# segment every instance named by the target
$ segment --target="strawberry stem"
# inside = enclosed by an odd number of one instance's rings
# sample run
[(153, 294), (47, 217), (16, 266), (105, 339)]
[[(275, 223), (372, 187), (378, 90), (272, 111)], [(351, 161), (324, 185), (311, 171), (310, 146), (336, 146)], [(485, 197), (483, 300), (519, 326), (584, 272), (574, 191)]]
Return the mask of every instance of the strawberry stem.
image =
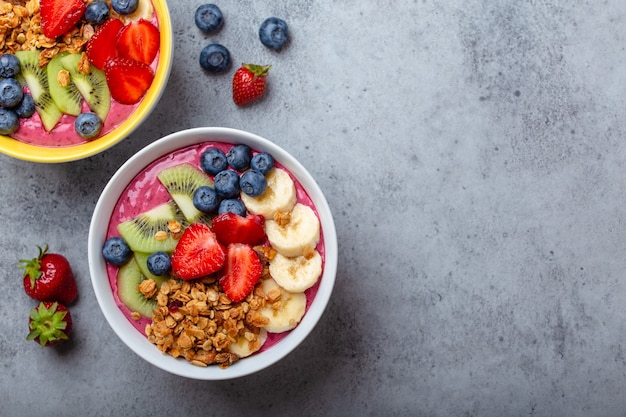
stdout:
[(69, 338), (65, 331), (67, 324), (65, 320), (68, 311), (57, 311), (58, 303), (52, 303), (48, 309), (42, 301), (38, 307), (32, 309), (30, 313), (31, 322), (29, 324), (30, 333), (27, 336), (26, 340), (33, 340), (37, 339), (42, 347), (65, 340)]
[(247, 69), (253, 74), (257, 77), (262, 77), (267, 76), (271, 67), (271, 65), (246, 64), (245, 63), (241, 65)]
[(39, 253), (37, 257), (29, 260), (20, 260), (18, 266), (19, 268), (24, 269), (23, 279), (24, 278), (29, 275), (30, 279), (31, 288), (34, 288), (35, 282), (42, 274), (41, 269), (41, 260), (43, 256), (47, 253), (48, 249), (47, 243), (43, 249), (39, 246), (37, 246)]

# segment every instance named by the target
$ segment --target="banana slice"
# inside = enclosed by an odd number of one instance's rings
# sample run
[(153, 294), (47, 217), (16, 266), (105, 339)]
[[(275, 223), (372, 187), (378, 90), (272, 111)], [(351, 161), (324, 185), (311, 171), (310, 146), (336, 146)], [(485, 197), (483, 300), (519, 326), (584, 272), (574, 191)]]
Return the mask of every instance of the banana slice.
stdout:
[(139, 0), (137, 8), (131, 15), (122, 16), (123, 20), (127, 23), (140, 20), (140, 19), (144, 19), (151, 22), (153, 16), (154, 10), (151, 0)]
[(270, 333), (279, 333), (290, 330), (296, 327), (304, 315), (306, 308), (306, 296), (302, 293), (292, 293), (287, 291), (278, 285), (275, 280), (268, 278), (261, 283), (261, 288), (265, 294), (272, 295), (280, 294), (271, 297), (274, 302), (268, 302), (266, 306), (259, 309), (258, 312), (269, 319), (269, 323), (263, 327)]
[(266, 176), (267, 186), (266, 191), (261, 196), (255, 197), (249, 196), (242, 192), (240, 194), (242, 200), (248, 211), (254, 214), (261, 215), (268, 219), (272, 219), (275, 213), (279, 212), (287, 212), (291, 210), (296, 203), (297, 199), (295, 184), (287, 172), (279, 168), (275, 168)]
[(319, 241), (320, 235), (320, 227), (319, 220), (311, 208), (298, 202), (290, 212), (290, 218), (288, 224), (282, 225), (274, 220), (266, 220), (265, 225), (266, 234), (271, 245), (277, 252), (287, 257), (296, 257), (311, 253)]
[(256, 336), (256, 340), (251, 342), (244, 336), (239, 336), (236, 342), (230, 344), (230, 352), (237, 354), (241, 358), (249, 356), (253, 353), (257, 351), (262, 347), (265, 342), (267, 338), (267, 331), (264, 329), (260, 329), (260, 333)]
[(269, 272), (273, 279), (282, 287), (286, 290), (294, 293), (303, 292), (314, 285), (318, 280), (322, 273), (322, 257), (316, 249), (311, 256), (286, 257), (278, 253), (272, 258), (269, 264)]

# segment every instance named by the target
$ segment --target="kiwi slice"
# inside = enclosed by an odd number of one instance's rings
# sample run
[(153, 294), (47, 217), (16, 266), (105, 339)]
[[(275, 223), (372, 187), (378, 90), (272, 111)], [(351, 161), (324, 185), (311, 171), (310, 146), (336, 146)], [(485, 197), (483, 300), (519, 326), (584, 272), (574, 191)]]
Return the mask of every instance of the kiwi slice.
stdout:
[[(81, 113), (82, 107), (82, 96), (75, 84), (71, 81), (70, 74), (64, 67), (61, 61), (62, 57), (67, 53), (60, 53), (55, 56), (48, 64), (46, 68), (49, 82), (49, 90), (52, 98), (59, 109), (66, 114), (77, 116)], [(66, 76), (64, 80), (63, 78), (64, 72)]]
[(170, 275), (167, 274), (160, 276), (152, 274), (147, 266), (147, 260), (150, 255), (149, 253), (138, 252), (134, 252), (133, 256), (141, 273), (147, 278), (152, 279), (156, 282), (157, 286), (160, 287), (162, 283), (170, 279)]
[(157, 304), (156, 300), (146, 298), (137, 288), (145, 278), (142, 274), (135, 260), (132, 258), (118, 270), (117, 279), (117, 290), (120, 301), (133, 312), (137, 312), (146, 317), (152, 317), (152, 311), (157, 308)]
[(40, 117), (43, 125), (46, 131), (52, 130), (59, 121), (63, 114), (56, 105), (50, 94), (49, 87), (49, 82), (46, 67), (39, 67), (39, 51), (17, 51), (15, 54), (19, 61), (21, 66), (21, 71), (18, 77), (21, 83), (27, 85), (34, 100), (36, 110)]
[[(152, 253), (158, 251), (173, 252), (177, 242), (172, 236), (168, 229), (168, 221), (179, 221), (183, 226), (186, 224), (183, 216), (177, 209), (176, 204), (170, 200), (142, 213), (131, 219), (121, 223), (117, 227), (119, 232), (134, 252)], [(156, 238), (157, 232), (165, 232), (168, 236), (163, 240)]]
[(111, 97), (105, 74), (103, 71), (91, 65), (87, 74), (78, 70), (81, 62), (81, 54), (77, 53), (71, 53), (61, 57), (61, 62), (64, 68), (70, 72), (72, 81), (76, 86), (78, 90), (87, 103), (90, 109), (99, 116), (102, 121), (106, 120), (111, 104)]
[(208, 186), (213, 187), (213, 180), (200, 169), (188, 163), (181, 163), (161, 170), (157, 176), (159, 180), (165, 187), (178, 206), (189, 223), (202, 222), (210, 224), (211, 220), (210, 216), (198, 210), (193, 203), (193, 193), (201, 186)]

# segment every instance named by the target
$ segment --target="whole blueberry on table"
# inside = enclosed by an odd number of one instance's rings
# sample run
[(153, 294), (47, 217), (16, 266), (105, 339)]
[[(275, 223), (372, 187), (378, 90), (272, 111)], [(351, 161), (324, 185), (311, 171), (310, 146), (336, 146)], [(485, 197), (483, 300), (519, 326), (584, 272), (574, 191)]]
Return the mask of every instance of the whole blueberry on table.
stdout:
[(265, 175), (269, 173), (274, 166), (274, 161), (273, 157), (269, 154), (265, 152), (260, 152), (253, 156), (250, 163), (250, 168), (259, 171)]
[(239, 174), (233, 170), (227, 169), (220, 172), (214, 176), (214, 188), (218, 195), (223, 198), (232, 198), (238, 196), (240, 190), (239, 181)]
[(30, 94), (24, 94), (22, 99), (20, 103), (12, 109), (15, 111), (19, 118), (30, 118), (35, 112), (35, 105), (34, 100)]
[(161, 276), (166, 274), (171, 271), (171, 261), (170, 256), (166, 253), (162, 251), (151, 253), (147, 259), (147, 267), (149, 271), (153, 274), (157, 276)]
[(247, 216), (246, 215), (246, 209), (244, 204), (240, 200), (236, 199), (225, 199), (221, 201), (218, 210), (218, 215), (227, 212), (231, 212), (243, 217)]
[(215, 175), (221, 171), (227, 169), (228, 165), (228, 161), (225, 153), (221, 150), (217, 148), (209, 148), (201, 154), (200, 161), (201, 168), (207, 173), (211, 175)]
[(240, 185), (241, 191), (248, 195), (252, 197), (257, 197), (263, 194), (267, 187), (267, 182), (265, 178), (264, 174), (259, 171), (255, 170), (250, 170), (243, 173), (240, 178)]
[(86, 112), (80, 114), (75, 121), (75, 130), (77, 134), (86, 139), (91, 139), (97, 136), (100, 132), (102, 128), (102, 122), (100, 118), (94, 113), (90, 112)]
[(198, 28), (203, 31), (209, 33), (215, 32), (222, 27), (223, 23), (223, 15), (219, 7), (214, 4), (204, 4), (198, 7), (195, 13), (195, 22)]
[(200, 211), (204, 213), (212, 213), (216, 212), (219, 205), (220, 200), (218, 195), (216, 191), (212, 188), (208, 186), (201, 186), (197, 188), (192, 197), (192, 201), (195, 207)]
[(111, 0), (111, 6), (113, 10), (121, 15), (128, 15), (133, 13), (137, 9), (138, 5), (138, 0)]
[(11, 54), (3, 54), (0, 58), (0, 77), (5, 78), (13, 78), (18, 75), (21, 71), (21, 66), (19, 61), (15, 55)]
[(259, 29), (259, 37), (262, 44), (270, 49), (277, 50), (283, 47), (288, 40), (289, 36), (287, 23), (282, 19), (275, 17), (269, 17), (261, 25)]
[(249, 168), (252, 156), (252, 152), (250, 147), (246, 145), (241, 144), (235, 145), (230, 149), (226, 155), (229, 165), (234, 169), (241, 172)]
[(19, 126), (19, 119), (17, 115), (14, 111), (10, 109), (0, 108), (0, 134), (5, 135), (9, 135), (13, 133), (18, 130)]
[(23, 96), (23, 92), (22, 87), (16, 79), (12, 78), (5, 78), (0, 81), (0, 106), (5, 107), (13, 107), (18, 105), (22, 100)]
[(201, 50), (199, 61), (202, 68), (212, 73), (217, 73), (225, 71), (229, 68), (231, 60), (229, 50), (221, 44), (209, 44)]
[(124, 264), (129, 260), (132, 255), (132, 251), (124, 239), (120, 237), (111, 237), (105, 241), (102, 250), (102, 254), (105, 261), (111, 264), (116, 266), (120, 266)]
[(101, 0), (95, 0), (87, 5), (84, 13), (84, 17), (88, 22), (93, 24), (100, 25), (104, 23), (110, 16), (110, 10), (108, 5), (105, 1)]

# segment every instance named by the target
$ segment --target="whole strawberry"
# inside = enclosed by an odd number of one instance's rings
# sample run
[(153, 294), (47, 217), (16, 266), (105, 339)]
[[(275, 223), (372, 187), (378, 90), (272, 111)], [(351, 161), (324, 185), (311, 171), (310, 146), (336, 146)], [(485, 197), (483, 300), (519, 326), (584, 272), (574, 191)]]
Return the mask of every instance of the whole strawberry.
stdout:
[(76, 282), (70, 265), (67, 259), (62, 255), (53, 253), (49, 253), (47, 244), (43, 249), (38, 246), (39, 254), (37, 257), (30, 260), (20, 260), (20, 267), (24, 269), (23, 280), (24, 289), (27, 295), (36, 300), (41, 301), (56, 301), (67, 305), (71, 303), (76, 299), (78, 294)]
[(69, 339), (69, 334), (72, 328), (72, 319), (69, 310), (63, 305), (56, 302), (47, 302), (42, 302), (36, 307), (31, 310), (29, 321), (29, 333), (26, 340), (33, 340), (39, 343), (43, 347), (55, 345)]
[(232, 83), (232, 87), (233, 101), (239, 106), (245, 106), (258, 99), (265, 93), (266, 87), (266, 77), (268, 74), (271, 66), (266, 66), (251, 64), (244, 64), (235, 72)]

